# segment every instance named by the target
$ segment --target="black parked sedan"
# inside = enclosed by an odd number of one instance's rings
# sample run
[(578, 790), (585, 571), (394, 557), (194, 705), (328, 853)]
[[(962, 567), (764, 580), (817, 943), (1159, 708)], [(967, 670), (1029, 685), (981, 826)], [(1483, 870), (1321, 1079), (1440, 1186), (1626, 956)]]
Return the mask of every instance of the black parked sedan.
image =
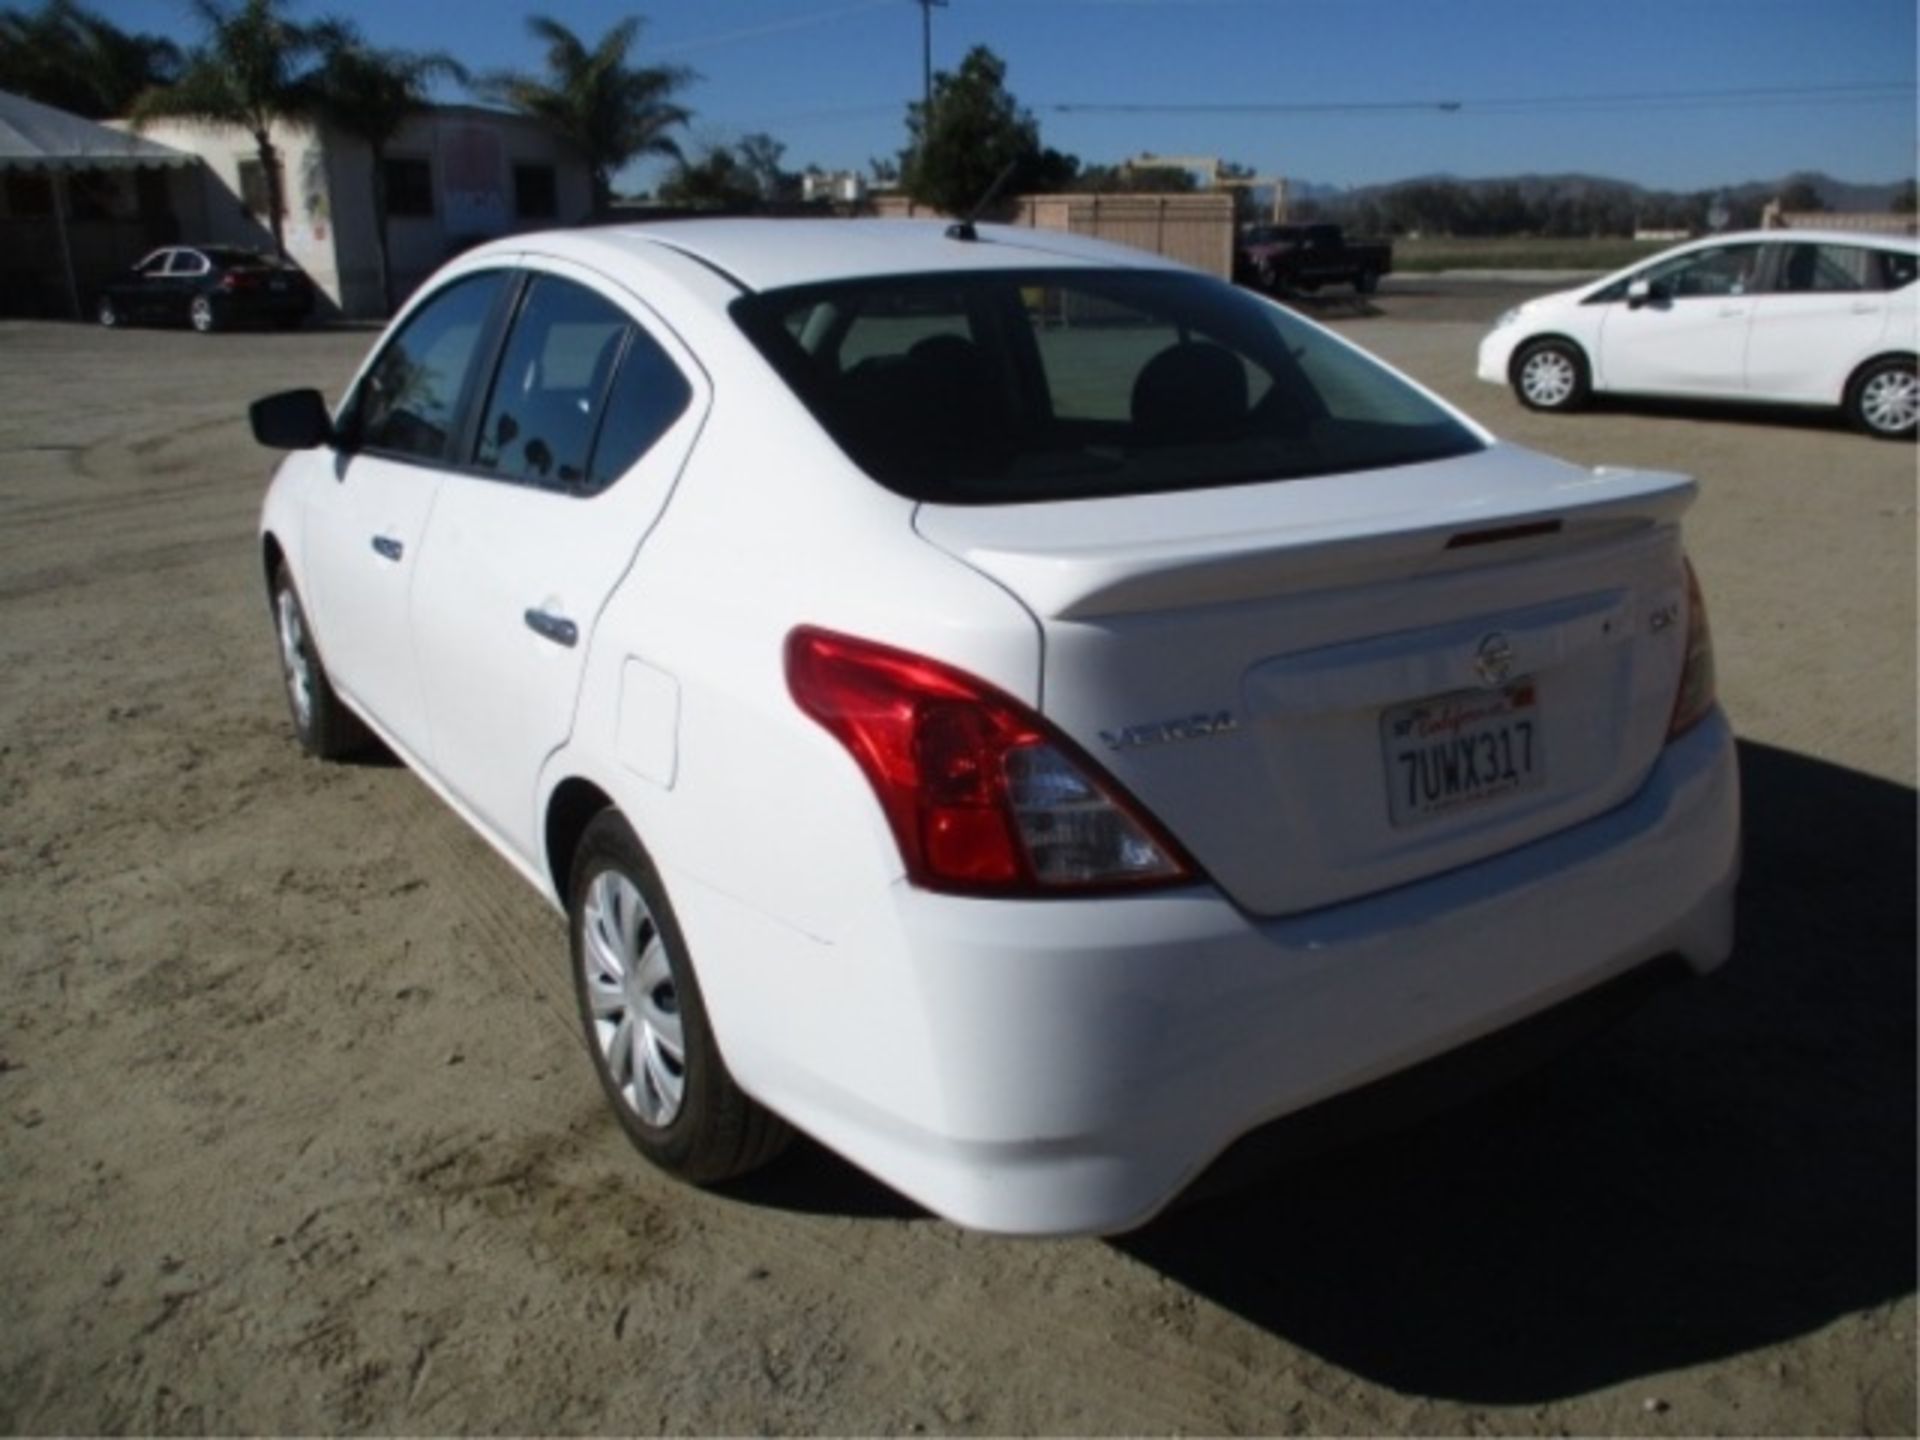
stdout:
[(107, 285), (99, 297), (97, 317), (101, 325), (110, 327), (136, 321), (189, 324), (202, 334), (242, 321), (267, 321), (289, 329), (301, 324), (314, 307), (313, 286), (300, 271), (259, 252), (232, 245), (173, 246), (154, 251), (132, 267), (125, 277)]

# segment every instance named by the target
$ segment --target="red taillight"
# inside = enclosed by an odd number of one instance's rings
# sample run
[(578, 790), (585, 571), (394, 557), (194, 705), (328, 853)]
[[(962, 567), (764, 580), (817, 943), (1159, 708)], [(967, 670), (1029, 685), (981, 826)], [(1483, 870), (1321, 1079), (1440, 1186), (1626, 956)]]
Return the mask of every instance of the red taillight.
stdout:
[(893, 832), (911, 881), (926, 888), (970, 894), (1055, 895), (1190, 882), (1196, 873), (1172, 842), (1087, 758), (1028, 707), (984, 682), (938, 662), (863, 640), (802, 626), (789, 636), (785, 655), (789, 690), (800, 707), (841, 741), (865, 773)]
[(1669, 729), (1668, 739), (1676, 738), (1694, 726), (1712, 710), (1716, 697), (1716, 681), (1711, 635), (1703, 593), (1689, 559), (1684, 562), (1687, 582), (1687, 625), (1683, 666)]
[(261, 284), (262, 276), (255, 272), (241, 271), (228, 271), (222, 277), (219, 283), (221, 288), (228, 291), (253, 288)]

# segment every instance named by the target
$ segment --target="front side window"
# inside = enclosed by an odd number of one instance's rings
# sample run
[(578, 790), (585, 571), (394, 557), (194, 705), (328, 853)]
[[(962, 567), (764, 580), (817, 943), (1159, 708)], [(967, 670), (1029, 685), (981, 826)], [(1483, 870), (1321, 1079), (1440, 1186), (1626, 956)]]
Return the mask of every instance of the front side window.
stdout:
[(387, 344), (363, 379), (351, 408), (348, 431), (360, 446), (402, 458), (433, 462), (447, 459), (463, 393), (476, 362), (489, 317), (507, 277), (505, 272), (490, 271), (459, 279), (422, 305)]
[(1050, 270), (872, 278), (768, 292), (736, 300), (731, 313), (839, 446), (876, 481), (911, 498), (962, 505), (1128, 495), (1303, 477), (1434, 460), (1483, 448), (1472, 432), (1398, 376), (1281, 309), (1211, 279), (1176, 271)]
[(165, 273), (173, 252), (164, 250), (150, 255), (141, 260), (136, 267), (137, 273), (146, 276), (158, 276)]
[(1655, 294), (1672, 299), (1737, 296), (1751, 293), (1756, 284), (1761, 247), (1751, 244), (1714, 246), (1657, 263), (1635, 277), (1646, 279)]
[(627, 316), (609, 301), (580, 286), (554, 276), (537, 275), (530, 282), (499, 365), (477, 437), (473, 466), (508, 479), (571, 490), (582, 485), (607, 392), (627, 332)]

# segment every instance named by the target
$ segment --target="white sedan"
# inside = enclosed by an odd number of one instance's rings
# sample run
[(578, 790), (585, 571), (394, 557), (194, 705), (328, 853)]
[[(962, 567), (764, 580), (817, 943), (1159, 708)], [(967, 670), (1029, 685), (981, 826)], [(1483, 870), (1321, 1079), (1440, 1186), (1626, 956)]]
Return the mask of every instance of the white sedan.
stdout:
[(297, 737), (324, 758), (378, 736), (568, 919), (582, 1034), (614, 1114), (642, 1153), (681, 1178), (717, 1183), (770, 1159), (796, 1126), (937, 1212), (976, 1228), (1029, 1234), (1115, 1231), (1143, 1223), (1243, 1136), (1385, 1087), (1432, 1094), (1432, 1072), (1497, 1034), (1533, 1036), (1660, 973), (1706, 972), (1730, 954), (1740, 837), (1734, 742), (1715, 699), (1709, 630), (1679, 532), (1695, 486), (1679, 475), (1579, 468), (1501, 442), (1412, 382), (1269, 301), (1135, 251), (1030, 231), (876, 222), (718, 221), (516, 237), (466, 253), (422, 287), (331, 412), (310, 389), (257, 402), (255, 434), (288, 451), (265, 500), (259, 550)]
[(1913, 240), (1853, 232), (1775, 231), (1732, 233), (1686, 244), (1580, 288), (1539, 297), (1504, 314), (1480, 344), (1477, 373), (1483, 381), (1512, 386), (1523, 405), (1545, 411), (1576, 409), (1594, 392), (1840, 407), (1855, 425), (1878, 438), (1913, 438), (1920, 413), (1920, 380), (1916, 380), (1916, 272), (1920, 270), (1920, 249)]

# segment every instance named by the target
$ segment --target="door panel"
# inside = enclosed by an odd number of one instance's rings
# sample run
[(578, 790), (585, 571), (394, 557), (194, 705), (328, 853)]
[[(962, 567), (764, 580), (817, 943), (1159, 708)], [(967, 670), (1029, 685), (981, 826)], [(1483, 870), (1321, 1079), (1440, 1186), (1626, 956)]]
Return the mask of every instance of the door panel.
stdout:
[(542, 859), (535, 791), (542, 763), (568, 738), (597, 618), (666, 503), (706, 408), (697, 368), (676, 347), (674, 356), (629, 319), (632, 307), (547, 270), (531, 284), (485, 403), (473, 465), (491, 474), (449, 474), (434, 506), (431, 535), (412, 593), (412, 624), (440, 778), (509, 845), (535, 865)]
[(1755, 244), (1713, 246), (1649, 268), (1644, 276), (1652, 290), (1652, 298), (1636, 307), (1623, 299), (1611, 304), (1602, 323), (1596, 380), (1603, 390), (1735, 398), (1745, 392), (1746, 351), (1762, 248)]
[(417, 758), (430, 754), (426, 715), (407, 626), (408, 596), (425, 538), (427, 523), (442, 476), (435, 470), (366, 454), (336, 460), (337, 481), (321, 489), (307, 516), (306, 557), (316, 631), (330, 678)]
[(1891, 295), (1879, 287), (1881, 274), (1875, 253), (1865, 247), (1803, 242), (1782, 245), (1773, 291), (1757, 298), (1747, 360), (1748, 390), (1754, 398), (1817, 403), (1839, 403), (1847, 376), (1859, 359), (1869, 353), (1887, 325)]

